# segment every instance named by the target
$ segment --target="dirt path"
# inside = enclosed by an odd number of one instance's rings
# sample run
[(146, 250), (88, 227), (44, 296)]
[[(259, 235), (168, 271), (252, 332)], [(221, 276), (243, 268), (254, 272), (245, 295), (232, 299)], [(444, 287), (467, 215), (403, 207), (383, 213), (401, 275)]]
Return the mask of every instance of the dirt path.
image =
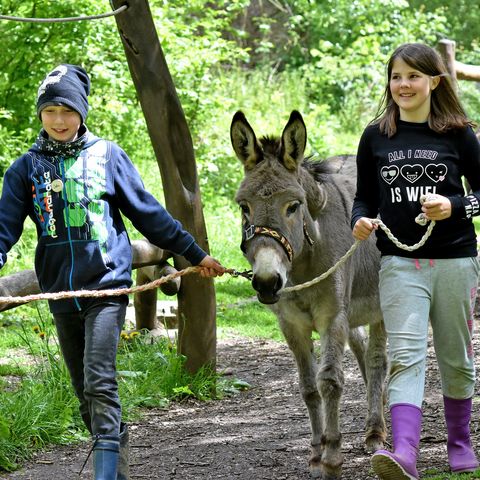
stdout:
[[(292, 480), (309, 479), (307, 468), (308, 449), (310, 435), (306, 409), (300, 397), (294, 363), (286, 346), (275, 342), (237, 338), (218, 342), (218, 370), (225, 369), (237, 378), (247, 381), (251, 385), (251, 389), (227, 399), (205, 403), (193, 402), (173, 406), (167, 411), (148, 411), (142, 421), (130, 425), (132, 449), (130, 462), (132, 479), (171, 480), (209, 480), (218, 479), (261, 480), (265, 479)], [(344, 467), (343, 480), (373, 480), (369, 466), (369, 456), (363, 449), (363, 434), (365, 399), (365, 389), (352, 355), (347, 351), (345, 361), (345, 389), (341, 417), (343, 436)], [(430, 347), (424, 422), (419, 470), (424, 473), (433, 468), (441, 472), (447, 472), (447, 465), (441, 393), (438, 374)], [(88, 445), (67, 448), (60, 448), (40, 453), (22, 470), (14, 473), (1, 475), (2, 479), (14, 480), (91, 479), (91, 463), (79, 478), (78, 473), (88, 452)], [(474, 445), (480, 448), (479, 407), (477, 402), (472, 423)], [(475, 340), (478, 347), (478, 336)]]

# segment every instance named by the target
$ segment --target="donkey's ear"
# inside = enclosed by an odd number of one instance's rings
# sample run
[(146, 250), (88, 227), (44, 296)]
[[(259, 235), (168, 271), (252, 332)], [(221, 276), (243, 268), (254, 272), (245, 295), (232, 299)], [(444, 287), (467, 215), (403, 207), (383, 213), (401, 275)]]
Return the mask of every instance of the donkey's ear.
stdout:
[(306, 127), (301, 114), (297, 111), (292, 111), (292, 112), (282, 134), (281, 141), (281, 157), (285, 167), (289, 170), (295, 170), (303, 161), (307, 138)]
[(247, 171), (255, 167), (255, 165), (263, 159), (263, 152), (258, 142), (255, 134), (252, 128), (246, 119), (245, 115), (241, 111), (237, 111), (233, 117), (230, 132), (232, 146), (237, 156), (244, 166)]

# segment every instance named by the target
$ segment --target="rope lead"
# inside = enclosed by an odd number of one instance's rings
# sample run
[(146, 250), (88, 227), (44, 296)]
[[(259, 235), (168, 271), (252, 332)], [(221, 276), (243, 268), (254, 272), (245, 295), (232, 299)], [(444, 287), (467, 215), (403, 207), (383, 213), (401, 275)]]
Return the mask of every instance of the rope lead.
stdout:
[(88, 20), (92, 20), (104, 18), (116, 15), (122, 12), (128, 8), (128, 5), (123, 5), (115, 10), (111, 12), (96, 15), (75, 17), (55, 18), (30, 18), (18, 17), (12, 16), (0, 15), (0, 20), (4, 20), (21, 22), (38, 23), (59, 23), (81, 21)]
[[(68, 291), (45, 293), (22, 296), (0, 296), (0, 304), (22, 304), (40, 300), (48, 300), (52, 301), (56, 300), (76, 298), (93, 297), (99, 298), (104, 297), (127, 295), (157, 288), (162, 284), (166, 283), (180, 277), (193, 273), (200, 273), (204, 267), (196, 266), (192, 266), (162, 277), (151, 282), (133, 287), (116, 289), (92, 290), (86, 290)], [(234, 277), (242, 276), (247, 279), (251, 279), (251, 271), (245, 271), (241, 272), (233, 269), (226, 269), (226, 273)]]

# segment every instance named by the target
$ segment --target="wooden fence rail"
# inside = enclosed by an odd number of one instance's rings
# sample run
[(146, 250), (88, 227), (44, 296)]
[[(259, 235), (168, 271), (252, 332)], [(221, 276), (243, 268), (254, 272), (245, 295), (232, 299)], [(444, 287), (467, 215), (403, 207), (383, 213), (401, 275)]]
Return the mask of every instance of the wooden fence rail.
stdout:
[(437, 48), (445, 62), (448, 70), (453, 80), (463, 80), (480, 82), (480, 66), (465, 64), (456, 60), (455, 57), (455, 41), (446, 39), (443, 39), (438, 43)]
[[(134, 240), (132, 244), (133, 261), (132, 265), (133, 269), (137, 269), (137, 284), (143, 284), (155, 279), (150, 271), (149, 266), (155, 265), (154, 274), (157, 278), (173, 272), (174, 268), (167, 264), (167, 259), (171, 257), (171, 253), (163, 250), (151, 244), (145, 240)], [(40, 293), (38, 281), (34, 270), (25, 270), (0, 278), (0, 296), (24, 296)], [(136, 325), (138, 329), (147, 328), (153, 328), (152, 312), (156, 307), (156, 297), (157, 291), (153, 290), (151, 296), (145, 295), (138, 293), (134, 296), (140, 295), (144, 302), (143, 308), (136, 311)], [(178, 293), (180, 285), (180, 279), (175, 280), (161, 285), (160, 288), (165, 294), (170, 295)], [(5, 311), (18, 306), (18, 304), (11, 304), (5, 303), (0, 305), (0, 312)], [(138, 304), (138, 300), (133, 303)]]

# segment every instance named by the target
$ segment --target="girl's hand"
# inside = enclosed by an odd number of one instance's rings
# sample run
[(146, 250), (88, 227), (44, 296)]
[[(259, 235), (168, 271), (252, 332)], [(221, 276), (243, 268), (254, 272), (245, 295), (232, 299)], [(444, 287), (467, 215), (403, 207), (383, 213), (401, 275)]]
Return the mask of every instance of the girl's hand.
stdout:
[(353, 230), (353, 235), (356, 240), (365, 240), (369, 237), (372, 232), (378, 228), (378, 225), (372, 223), (371, 219), (365, 217), (361, 217), (355, 224)]
[(225, 273), (226, 269), (215, 259), (208, 255), (200, 262), (199, 266), (203, 267), (199, 274), (203, 277), (212, 277), (221, 276)]
[(450, 217), (452, 213), (452, 208), (450, 200), (446, 197), (437, 194), (432, 200), (425, 201), (422, 206), (422, 211), (428, 220), (436, 220), (434, 221), (444, 220)]

